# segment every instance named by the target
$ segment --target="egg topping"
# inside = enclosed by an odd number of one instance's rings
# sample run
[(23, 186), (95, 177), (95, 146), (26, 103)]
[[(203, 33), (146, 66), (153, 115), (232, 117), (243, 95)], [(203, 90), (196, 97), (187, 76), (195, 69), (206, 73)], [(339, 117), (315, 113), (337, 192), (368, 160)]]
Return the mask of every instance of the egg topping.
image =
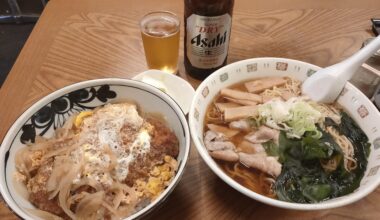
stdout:
[[(135, 105), (122, 103), (124, 104), (108, 104), (99, 109), (92, 112), (87, 111), (80, 114), (75, 118), (74, 125), (80, 130), (79, 133), (81, 142), (78, 144), (81, 146), (71, 153), (71, 158), (84, 158), (84, 166), (82, 174), (73, 181), (77, 182), (82, 178), (98, 182), (106, 186), (110, 186), (114, 180), (123, 181), (128, 175), (129, 165), (139, 157), (149, 152), (151, 139), (149, 132), (152, 128), (150, 124), (145, 122), (139, 115)], [(112, 172), (105, 172), (103, 171), (112, 169)]]

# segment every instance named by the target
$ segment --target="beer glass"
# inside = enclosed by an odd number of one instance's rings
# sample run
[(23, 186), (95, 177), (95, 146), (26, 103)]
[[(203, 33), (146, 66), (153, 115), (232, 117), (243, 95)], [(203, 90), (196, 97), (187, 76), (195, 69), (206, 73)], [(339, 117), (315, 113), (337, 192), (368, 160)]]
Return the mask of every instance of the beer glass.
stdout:
[(173, 13), (165, 11), (158, 11), (146, 14), (140, 21), (140, 26), (144, 49), (147, 62), (148, 68), (152, 69), (156, 69), (164, 71), (168, 73), (176, 73), (177, 69), (179, 52), (180, 22), (179, 18)]

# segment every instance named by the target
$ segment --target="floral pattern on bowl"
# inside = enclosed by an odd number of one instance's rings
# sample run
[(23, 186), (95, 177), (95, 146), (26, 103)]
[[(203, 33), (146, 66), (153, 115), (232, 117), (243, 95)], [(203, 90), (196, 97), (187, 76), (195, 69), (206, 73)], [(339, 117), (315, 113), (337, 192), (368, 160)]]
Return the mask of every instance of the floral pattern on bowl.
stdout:
[(186, 119), (178, 104), (167, 95), (158, 89), (144, 83), (132, 80), (109, 78), (111, 79), (100, 79), (81, 82), (65, 87), (50, 94), (37, 102), (21, 115), (9, 130), (4, 139), (0, 149), (0, 157), (2, 162), (0, 166), (3, 171), (0, 175), (0, 187), (1, 193), (5, 201), (15, 214), (24, 219), (39, 219), (25, 209), (34, 209), (34, 206), (16, 190), (13, 180), (13, 175), (16, 171), (14, 159), (16, 152), (21, 148), (28, 147), (24, 144), (34, 142), (36, 134), (47, 138), (52, 136), (57, 128), (61, 127), (68, 118), (72, 115), (83, 110), (96, 108), (107, 103), (113, 103), (131, 101), (137, 104), (139, 108), (145, 112), (160, 113), (164, 118), (179, 140), (178, 171), (168, 187), (150, 204), (136, 213), (125, 219), (133, 219), (143, 216), (162, 203), (173, 190), (178, 183), (183, 173), (189, 155), (190, 145), (190, 136)]

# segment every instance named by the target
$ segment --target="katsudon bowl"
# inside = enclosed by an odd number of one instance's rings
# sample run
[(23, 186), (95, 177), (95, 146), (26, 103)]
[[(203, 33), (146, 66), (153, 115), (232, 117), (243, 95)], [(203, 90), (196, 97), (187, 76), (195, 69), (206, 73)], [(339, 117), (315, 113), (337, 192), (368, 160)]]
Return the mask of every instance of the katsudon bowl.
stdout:
[(15, 175), (16, 171), (15, 156), (20, 149), (29, 148), (28, 144), (32, 143), (40, 136), (44, 138), (49, 138), (73, 115), (83, 111), (92, 111), (96, 108), (103, 106), (109, 103), (117, 103), (128, 102), (136, 104), (139, 113), (158, 116), (174, 134), (177, 138), (179, 147), (177, 157), (177, 169), (164, 189), (156, 198), (143, 206), (139, 208), (141, 209), (122, 219), (132, 219), (139, 218), (143, 216), (163, 202), (175, 188), (183, 174), (185, 166), (188, 160), (190, 144), (190, 136), (187, 122), (185, 116), (175, 101), (162, 91), (152, 86), (138, 81), (123, 79), (108, 78), (110, 79), (99, 79), (81, 82), (60, 89), (46, 96), (31, 106), (17, 119), (7, 133), (1, 145), (0, 153), (1, 163), (0, 186), (1, 194), (9, 208), (17, 215), (23, 219), (39, 219), (39, 217), (33, 214), (36, 209), (29, 201), (26, 193), (22, 189), (18, 188), (19, 183), (15, 182)]
[[(211, 157), (209, 151), (206, 149), (204, 140), (206, 128), (212, 129), (205, 125), (207, 108), (214, 102), (215, 98), (223, 88), (227, 88), (238, 83), (249, 81), (260, 78), (269, 77), (290, 77), (302, 81), (315, 72), (320, 69), (320, 67), (307, 63), (295, 60), (280, 58), (254, 58), (230, 64), (216, 71), (204, 80), (197, 89), (189, 113), (189, 125), (193, 141), (200, 155), (213, 172), (225, 182), (236, 190), (249, 197), (263, 203), (274, 206), (283, 208), (299, 210), (316, 210), (333, 208), (343, 206), (359, 200), (370, 193), (378, 187), (380, 180), (380, 155), (380, 114), (368, 98), (355, 87), (348, 82), (337, 100), (337, 102), (350, 117), (355, 121), (368, 137), (370, 145), (370, 152), (368, 158), (368, 163), (359, 187), (351, 193), (340, 197), (313, 203), (297, 203), (280, 200), (268, 197), (255, 192), (239, 182), (226, 173), (222, 168), (223, 163), (221, 163)], [(239, 163), (238, 159), (235, 163)], [(236, 170), (234, 165), (233, 169)]]

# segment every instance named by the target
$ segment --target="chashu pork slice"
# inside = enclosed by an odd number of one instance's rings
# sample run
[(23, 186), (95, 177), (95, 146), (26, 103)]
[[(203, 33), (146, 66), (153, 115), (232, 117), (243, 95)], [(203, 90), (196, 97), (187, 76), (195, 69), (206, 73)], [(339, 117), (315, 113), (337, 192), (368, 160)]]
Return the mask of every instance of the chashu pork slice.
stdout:
[(278, 143), (279, 135), (279, 131), (265, 126), (260, 126), (258, 130), (256, 131), (251, 132), (245, 136), (245, 139), (250, 142), (258, 144), (264, 143), (268, 141), (272, 140), (276, 143)]
[(240, 152), (239, 154), (238, 152), (240, 162), (246, 166), (251, 168), (255, 168), (275, 177), (279, 176), (281, 172), (282, 166), (275, 157), (269, 156), (268, 155), (259, 153), (260, 154), (249, 154)]

